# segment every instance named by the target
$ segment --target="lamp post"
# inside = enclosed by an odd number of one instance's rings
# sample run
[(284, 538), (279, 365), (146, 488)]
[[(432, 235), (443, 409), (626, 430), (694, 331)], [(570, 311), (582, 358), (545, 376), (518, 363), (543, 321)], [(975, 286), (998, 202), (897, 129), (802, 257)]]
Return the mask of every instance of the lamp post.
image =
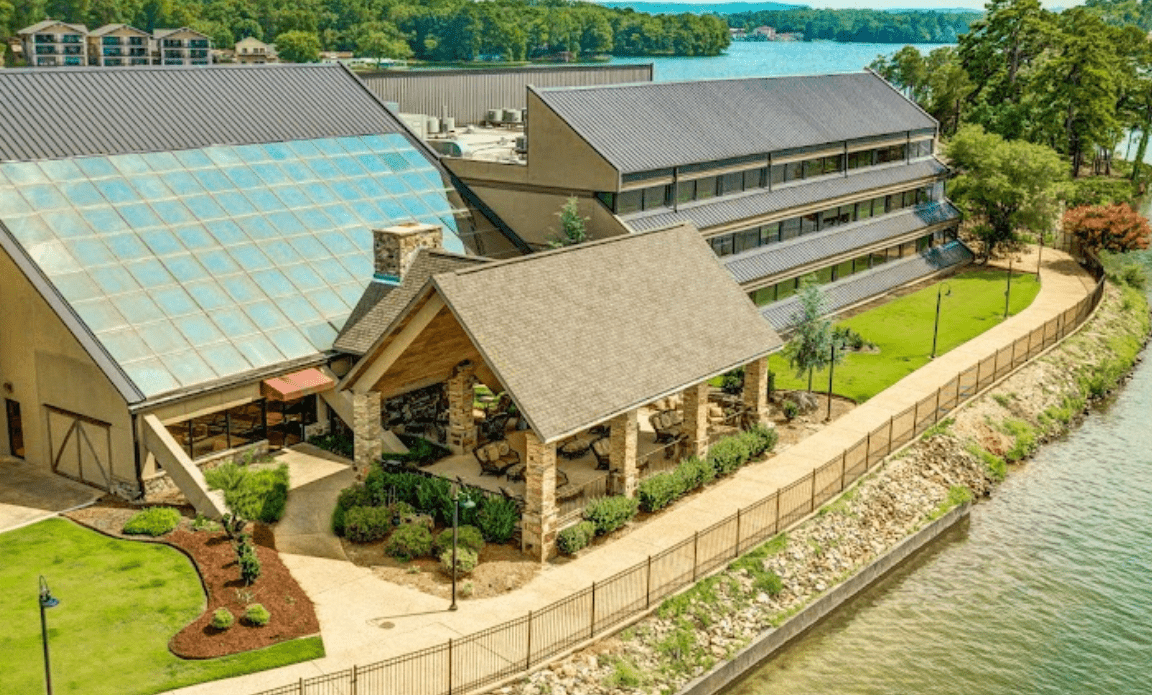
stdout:
[[(459, 483), (453, 483), (453, 499), (454, 503), (453, 526), (452, 567), (452, 598), (449, 610), (453, 611), (457, 610), (457, 603), (456, 599), (457, 589), (457, 559), (458, 527), (459, 511), (461, 507), (459, 492)], [(465, 509), (470, 509), (475, 507), (475, 502), (468, 498), (466, 498), (463, 505)]]
[(54, 607), (59, 604), (59, 599), (52, 595), (46, 582), (45, 578), (41, 575), (39, 578), (39, 602), (42, 633), (46, 687), (47, 695), (52, 695), (52, 688), (49, 655), (49, 650), (46, 621), (46, 609)]
[(1005, 302), (1004, 319), (1008, 318), (1009, 313), (1010, 293), (1011, 289), (1012, 269), (1013, 257), (1010, 256), (1007, 274), (1007, 285), (1005, 294), (1006, 298)]
[[(938, 336), (938, 329), (940, 317), (942, 296), (950, 296), (951, 292), (949, 283), (941, 283), (938, 287), (938, 294), (935, 313), (935, 318), (933, 336), (932, 350), (930, 355), (930, 359), (934, 359), (936, 355)], [(945, 287), (947, 287), (947, 292), (942, 294)]]
[(826, 422), (831, 422), (833, 380), (836, 352), (836, 344), (834, 340), (831, 345), (829, 368), (829, 374), (827, 398)]
[(1039, 234), (1038, 259), (1037, 261), (1036, 278), (1039, 282), (1040, 278), (1040, 275), (1042, 259), (1042, 253), (1044, 246), (1044, 233), (1042, 230)]

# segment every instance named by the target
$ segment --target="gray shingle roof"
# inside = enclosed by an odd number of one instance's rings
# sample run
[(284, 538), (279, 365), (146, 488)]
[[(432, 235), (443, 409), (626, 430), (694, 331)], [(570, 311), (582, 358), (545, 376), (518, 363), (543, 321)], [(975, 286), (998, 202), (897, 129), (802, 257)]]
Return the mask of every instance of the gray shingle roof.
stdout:
[(408, 270), (401, 284), (396, 285), (376, 280), (371, 281), (334, 342), (334, 349), (356, 355), (364, 355), (399, 314), (406, 308), (417, 293), (424, 288), (431, 276), (487, 262), (485, 258), (465, 256), (442, 251), (434, 251), (422, 248)]
[(339, 65), (262, 65), (246, 66), (143, 67), (124, 70), (97, 68), (12, 69), (0, 71), (0, 161), (49, 159), (82, 156), (182, 150), (218, 145), (237, 145), (319, 138), (407, 132), (354, 75)]
[(941, 175), (947, 173), (947, 168), (933, 157), (912, 163), (858, 171), (847, 176), (829, 176), (803, 183), (770, 190), (760, 189), (733, 196), (726, 196), (680, 207), (678, 211), (667, 210), (637, 214), (621, 218), (635, 231), (645, 231), (690, 222), (703, 229), (830, 199), (861, 193), (874, 189)]
[(89, 37), (100, 37), (123, 28), (132, 30), (146, 36), (149, 34), (142, 30), (130, 25), (122, 23), (116, 24), (107, 24), (100, 27), (89, 32)]
[(535, 90), (542, 100), (621, 172), (629, 173), (773, 152), (787, 149), (936, 127), (936, 121), (870, 71), (848, 74), (707, 80)]
[(45, 29), (57, 25), (61, 25), (72, 29), (81, 33), (87, 33), (87, 28), (84, 24), (68, 23), (62, 21), (49, 19), (31, 25), (20, 30), (18, 34), (32, 34), (40, 32)]
[(767, 354), (781, 346), (780, 337), (757, 314), (755, 306), (730, 278), (695, 229), (687, 225), (658, 232), (625, 236), (435, 276), (432, 282), (541, 439), (550, 442)]
[(932, 202), (899, 213), (835, 228), (783, 242), (769, 245), (725, 258), (724, 265), (738, 283), (746, 283), (783, 273), (791, 269), (807, 265), (816, 261), (865, 248), (889, 239), (897, 238), (927, 227), (958, 219), (959, 212), (947, 202)]
[[(974, 256), (970, 250), (958, 240), (908, 258), (887, 263), (881, 266), (823, 286), (826, 312), (833, 313), (890, 290), (947, 268), (971, 262)], [(777, 331), (784, 332), (794, 326), (800, 315), (800, 303), (797, 295), (768, 305), (759, 310), (761, 314)]]

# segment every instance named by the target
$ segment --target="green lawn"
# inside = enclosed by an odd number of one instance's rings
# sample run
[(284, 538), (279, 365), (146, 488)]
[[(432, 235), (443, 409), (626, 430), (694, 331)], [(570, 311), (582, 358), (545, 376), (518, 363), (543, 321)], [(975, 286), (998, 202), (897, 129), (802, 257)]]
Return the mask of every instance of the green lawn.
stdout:
[[(877, 354), (853, 353), (835, 368), (833, 392), (863, 402), (927, 363), (931, 352), (933, 327), (938, 287), (933, 285), (846, 320), (837, 325), (849, 326), (880, 348)], [(943, 354), (1002, 322), (1005, 302), (1006, 274), (1003, 270), (980, 269), (961, 274), (945, 281), (952, 292), (942, 300), (937, 355)], [(1040, 288), (1034, 275), (1014, 274), (1012, 281), (1009, 314), (1015, 314), (1030, 305)], [(798, 378), (779, 352), (770, 359), (770, 367), (776, 374), (776, 387), (782, 389), (807, 388), (807, 377)], [(827, 391), (828, 375), (825, 371), (816, 373), (813, 383), (814, 390)]]
[(324, 656), (320, 638), (299, 639), (247, 654), (200, 661), (186, 661), (173, 656), (166, 647), (170, 638), (203, 610), (206, 595), (188, 558), (168, 546), (112, 539), (60, 519), (53, 519), (0, 535), (0, 657), (1, 691), (14, 694), (45, 692), (37, 599), (38, 575), (44, 575), (60, 605), (47, 611), (54, 692), (61, 693), (144, 695), (204, 681), (244, 674)]

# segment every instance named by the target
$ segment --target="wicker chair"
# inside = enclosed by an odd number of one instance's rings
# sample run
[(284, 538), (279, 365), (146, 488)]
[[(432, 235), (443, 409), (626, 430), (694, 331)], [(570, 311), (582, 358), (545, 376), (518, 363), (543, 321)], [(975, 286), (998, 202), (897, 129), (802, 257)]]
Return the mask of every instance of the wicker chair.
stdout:
[(601, 437), (592, 442), (590, 449), (596, 460), (597, 464), (597, 470), (608, 470), (610, 466), (610, 441), (608, 437)]
[(477, 447), (473, 452), (481, 467), (481, 475), (492, 475), (498, 477), (505, 474), (510, 468), (520, 462), (519, 454), (509, 446), (508, 441), (500, 440)]
[(683, 421), (683, 415), (677, 410), (667, 410), (657, 412), (650, 416), (649, 421), (656, 435), (655, 443), (669, 443), (675, 440), (675, 439), (680, 432)]

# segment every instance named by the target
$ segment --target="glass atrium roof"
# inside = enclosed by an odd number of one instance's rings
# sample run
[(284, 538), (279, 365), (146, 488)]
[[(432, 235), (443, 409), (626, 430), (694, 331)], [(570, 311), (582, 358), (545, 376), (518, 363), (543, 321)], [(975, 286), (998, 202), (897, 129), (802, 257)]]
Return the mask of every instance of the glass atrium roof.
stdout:
[(146, 397), (326, 352), (373, 275), (372, 229), (414, 220), (442, 225), (446, 249), (464, 253), (440, 171), (401, 134), (391, 134), (31, 162), (0, 162), (0, 219)]

